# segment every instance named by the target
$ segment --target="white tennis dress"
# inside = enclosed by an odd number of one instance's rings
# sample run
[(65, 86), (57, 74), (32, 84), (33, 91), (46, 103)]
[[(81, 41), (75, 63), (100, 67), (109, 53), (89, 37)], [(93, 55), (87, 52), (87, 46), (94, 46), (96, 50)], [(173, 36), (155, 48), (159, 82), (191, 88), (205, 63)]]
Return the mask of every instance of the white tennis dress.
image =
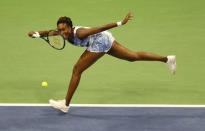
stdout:
[[(74, 26), (74, 37), (72, 42), (70, 43), (76, 46), (85, 47), (87, 47), (87, 50), (91, 52), (108, 52), (112, 46), (114, 40), (115, 40), (111, 33), (107, 31), (105, 31), (91, 35), (83, 39), (79, 39), (76, 34), (77, 29), (81, 27), (82, 26)], [(90, 28), (88, 27), (82, 27), (85, 28)]]

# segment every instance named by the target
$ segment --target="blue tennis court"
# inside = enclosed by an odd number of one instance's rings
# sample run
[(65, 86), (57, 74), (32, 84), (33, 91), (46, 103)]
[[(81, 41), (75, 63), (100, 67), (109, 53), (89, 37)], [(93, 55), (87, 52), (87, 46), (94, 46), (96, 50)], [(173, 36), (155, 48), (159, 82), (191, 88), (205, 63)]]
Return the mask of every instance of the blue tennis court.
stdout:
[(82, 107), (78, 106), (71, 107), (69, 113), (65, 114), (57, 111), (48, 106), (0, 106), (0, 130), (3, 131), (205, 131), (205, 108), (199, 107), (195, 108), (191, 107), (190, 108), (186, 107), (129, 107)]

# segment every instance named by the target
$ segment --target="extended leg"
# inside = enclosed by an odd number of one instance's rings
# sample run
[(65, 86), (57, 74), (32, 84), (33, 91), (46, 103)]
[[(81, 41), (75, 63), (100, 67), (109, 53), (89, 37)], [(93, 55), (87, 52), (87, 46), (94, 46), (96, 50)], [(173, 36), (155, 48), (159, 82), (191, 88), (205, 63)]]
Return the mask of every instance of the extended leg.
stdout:
[(176, 70), (176, 57), (175, 55), (163, 56), (162, 56), (155, 54), (147, 52), (138, 52), (132, 51), (126, 48), (121, 45), (116, 41), (114, 41), (113, 45), (107, 54), (108, 54), (117, 58), (133, 62), (136, 61), (158, 61), (162, 62), (167, 63), (168, 66), (172, 74), (175, 74)]
[(109, 52), (108, 53), (108, 54), (117, 58), (133, 62), (134, 61), (156, 61), (167, 62), (167, 57), (158, 55), (152, 53), (146, 52), (135, 52), (128, 49), (119, 44), (117, 41), (114, 41), (113, 45)]

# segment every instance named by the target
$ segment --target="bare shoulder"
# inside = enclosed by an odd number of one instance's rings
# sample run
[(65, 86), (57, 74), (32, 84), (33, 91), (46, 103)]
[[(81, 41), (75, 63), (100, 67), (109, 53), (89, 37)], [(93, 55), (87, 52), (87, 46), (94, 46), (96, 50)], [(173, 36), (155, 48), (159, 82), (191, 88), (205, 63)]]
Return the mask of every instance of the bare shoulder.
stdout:
[(74, 27), (74, 33), (78, 38), (83, 39), (84, 38), (86, 33), (90, 30), (90, 27), (87, 27), (78, 26)]

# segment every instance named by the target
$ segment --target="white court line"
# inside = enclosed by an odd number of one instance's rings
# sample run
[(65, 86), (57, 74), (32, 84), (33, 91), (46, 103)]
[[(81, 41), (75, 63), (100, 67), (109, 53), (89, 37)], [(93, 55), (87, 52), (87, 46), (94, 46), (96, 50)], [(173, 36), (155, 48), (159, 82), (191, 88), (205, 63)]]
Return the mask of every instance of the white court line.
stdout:
[[(149, 107), (147, 108), (152, 107), (164, 107), (164, 108), (168, 107), (172, 108), (170, 107), (179, 108), (204, 108), (205, 106), (205, 105), (182, 105), (166, 104), (72, 104), (69, 106), (74, 107)], [(0, 103), (0, 106), (50, 106), (49, 104), (45, 104), (35, 103), (31, 104), (29, 103)]]

